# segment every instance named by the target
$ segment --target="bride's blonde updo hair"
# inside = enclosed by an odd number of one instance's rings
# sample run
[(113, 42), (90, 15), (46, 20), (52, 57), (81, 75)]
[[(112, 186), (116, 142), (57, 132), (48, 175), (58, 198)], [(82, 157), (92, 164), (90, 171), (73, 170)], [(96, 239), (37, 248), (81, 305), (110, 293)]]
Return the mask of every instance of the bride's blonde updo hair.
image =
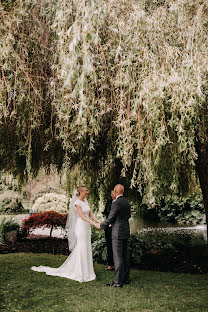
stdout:
[(76, 196), (79, 196), (83, 189), (87, 187), (85, 186), (79, 186), (78, 188), (77, 186), (76, 192)]

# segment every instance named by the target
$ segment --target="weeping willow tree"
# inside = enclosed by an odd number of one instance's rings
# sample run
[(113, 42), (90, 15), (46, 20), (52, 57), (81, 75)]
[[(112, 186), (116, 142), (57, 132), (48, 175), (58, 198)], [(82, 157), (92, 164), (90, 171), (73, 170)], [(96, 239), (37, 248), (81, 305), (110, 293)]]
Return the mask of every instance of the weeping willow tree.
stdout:
[(59, 167), (64, 166), (69, 170), (70, 179), (79, 180), (79, 175), (85, 176), (93, 191), (98, 190), (104, 194), (113, 181), (120, 179), (143, 196), (143, 200), (153, 203), (163, 194), (186, 194), (198, 180), (202, 191), (207, 220), (208, 221), (208, 110), (207, 104), (208, 94), (208, 5), (206, 0), (160, 0), (156, 1), (146, 0), (131, 1), (127, 0), (60, 0), (56, 1), (42, 0), (17, 0), (15, 1), (1, 1), (0, 11), (2, 23), (0, 27), (0, 59), (1, 69), (0, 102), (1, 117), (0, 124), (0, 167), (25, 176), (36, 171), (42, 166), (48, 166), (52, 163)]
[(61, 143), (56, 136), (56, 131), (54, 127), (55, 119), (54, 109), (51, 104), (53, 100), (53, 95), (49, 87), (51, 85), (54, 74), (52, 67), (55, 57), (53, 53), (54, 49), (54, 38), (55, 36), (51, 30), (51, 25), (55, 12), (54, 1), (9, 1), (1, 1), (0, 6), (0, 17), (1, 21), (0, 28), (0, 108), (0, 168), (12, 172), (19, 177), (21, 183), (28, 174), (37, 172), (41, 165), (48, 166), (52, 163), (59, 164), (63, 158)]

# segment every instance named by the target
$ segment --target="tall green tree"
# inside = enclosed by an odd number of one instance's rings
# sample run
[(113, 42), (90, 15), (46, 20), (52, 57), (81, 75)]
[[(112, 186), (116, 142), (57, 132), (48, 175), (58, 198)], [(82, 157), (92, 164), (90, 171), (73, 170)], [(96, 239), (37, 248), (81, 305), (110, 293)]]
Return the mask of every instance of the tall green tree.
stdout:
[[(208, 109), (207, 105), (208, 91), (208, 5), (206, 0), (182, 0), (177, 2), (173, 0), (154, 1), (148, 0), (133, 1), (125, 0), (90, 0), (26, 1), (18, 0), (6, 5), (6, 1), (1, 2), (1, 17), (3, 17), (0, 60), (3, 67), (0, 91), (1, 109), (0, 135), (2, 139), (0, 144), (1, 156), (1, 168), (17, 167), (20, 160), (19, 172), (34, 170), (42, 165), (55, 163), (59, 166), (64, 164), (74, 173), (75, 182), (80, 170), (88, 179), (88, 183), (95, 189), (99, 188), (105, 190), (122, 175), (127, 185), (141, 193), (145, 201), (154, 202), (163, 194), (183, 194), (189, 191), (194, 183), (199, 181), (202, 191), (207, 221), (208, 223)], [(15, 140), (11, 147), (8, 142), (11, 134)], [(8, 42), (5, 50), (4, 42)], [(14, 89), (17, 95), (13, 97)], [(5, 140), (8, 131), (9, 137)]]
[(51, 104), (53, 100), (53, 96), (50, 89), (50, 85), (54, 74), (52, 68), (55, 58), (53, 53), (54, 49), (54, 36), (51, 26), (55, 12), (55, 1), (25, 1), (19, 0), (15, 1), (11, 0), (7, 1), (0, 1), (0, 17), (1, 21), (0, 30), (0, 156), (0, 168), (12, 172), (19, 177), (21, 181), (32, 172), (37, 172), (41, 165), (48, 166), (52, 163), (57, 164), (62, 161), (63, 157), (61, 142), (57, 139), (54, 126), (55, 120), (54, 110)]

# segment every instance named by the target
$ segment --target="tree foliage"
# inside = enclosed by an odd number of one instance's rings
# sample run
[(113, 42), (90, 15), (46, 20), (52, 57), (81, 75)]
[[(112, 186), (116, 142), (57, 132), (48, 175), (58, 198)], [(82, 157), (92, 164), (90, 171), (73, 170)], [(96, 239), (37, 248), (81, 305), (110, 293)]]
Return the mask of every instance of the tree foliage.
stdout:
[[(1, 23), (0, 30), (0, 62), (1, 66), (0, 99), (0, 139), (1, 158), (0, 167), (7, 170), (12, 170), (13, 173), (21, 178), (32, 172), (36, 172), (42, 164), (47, 166), (51, 163), (57, 163), (62, 156), (61, 149), (61, 145), (57, 146), (57, 140), (55, 136), (53, 124), (54, 122), (54, 113), (51, 105), (52, 99), (49, 90), (50, 82), (53, 76), (53, 71), (51, 68), (54, 59), (53, 50), (54, 46), (53, 33), (50, 26), (53, 19), (54, 11), (54, 1), (26, 1), (19, 0), (15, 1), (1, 1), (0, 8)], [(46, 153), (48, 142), (53, 150), (53, 153)]]
[(60, 213), (66, 213), (68, 209), (67, 204), (67, 199), (66, 195), (62, 194), (60, 194), (49, 192), (51, 193), (46, 193), (36, 199), (31, 209), (32, 211), (37, 212), (54, 211)]
[(0, 166), (24, 176), (52, 163), (67, 168), (72, 185), (83, 179), (90, 185), (92, 190), (100, 189), (100, 197), (122, 176), (121, 180), (126, 186), (130, 186), (140, 192), (146, 201), (154, 202), (158, 194), (187, 192), (196, 181), (195, 174), (195, 166), (198, 155), (197, 142), (203, 143), (203, 148), (208, 152), (207, 129), (208, 114), (207, 110), (208, 26), (208, 5), (206, 0), (157, 1), (143, 0), (138, 1), (120, 0), (64, 0), (52, 1), (46, 0), (18, 1), (1, 2), (0, 9), (2, 23), (0, 27), (0, 53), (1, 73), (0, 96), (0, 149), (1, 153)]
[(22, 228), (22, 232), (27, 234), (30, 231), (35, 228), (44, 227), (49, 227), (51, 228), (50, 233), (50, 239), (52, 234), (53, 228), (55, 228), (60, 227), (65, 228), (67, 218), (67, 214), (64, 214), (58, 213), (54, 211), (46, 211), (44, 212), (39, 212), (34, 214), (28, 218), (24, 219), (23, 221)]

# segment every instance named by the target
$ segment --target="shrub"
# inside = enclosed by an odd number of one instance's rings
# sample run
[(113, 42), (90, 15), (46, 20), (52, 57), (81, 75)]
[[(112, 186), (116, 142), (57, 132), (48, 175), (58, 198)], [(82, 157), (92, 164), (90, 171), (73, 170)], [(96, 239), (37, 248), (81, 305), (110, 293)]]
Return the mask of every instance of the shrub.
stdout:
[[(104, 235), (100, 235), (98, 239), (94, 241), (93, 242), (92, 244), (93, 260), (99, 262), (97, 263), (101, 263), (106, 262), (107, 258), (107, 252), (106, 243)], [(101, 232), (102, 234), (104, 233), (102, 232)]]
[(104, 232), (102, 231), (98, 231), (94, 226), (92, 227), (91, 228), (91, 239), (92, 243), (97, 240), (102, 236), (104, 237)]
[(193, 194), (186, 198), (181, 198), (174, 196), (168, 197), (170, 198), (165, 198), (161, 199), (160, 203), (155, 208), (150, 205), (144, 204), (144, 203), (139, 206), (139, 213), (143, 220), (154, 221), (162, 221), (174, 223), (184, 224), (188, 223), (197, 224), (205, 224), (205, 212), (204, 210), (202, 196), (198, 194)]
[(21, 202), (21, 198), (20, 197), (16, 192), (12, 191), (5, 191), (4, 193), (0, 194), (0, 213), (5, 214), (14, 214), (26, 212)]
[(20, 229), (20, 225), (13, 220), (12, 219), (6, 220), (6, 218), (4, 218), (1, 223), (0, 226), (0, 244), (3, 244), (5, 241), (5, 234), (11, 231), (16, 230), (19, 234)]
[(132, 234), (130, 237), (128, 246), (129, 256), (129, 260), (131, 265), (136, 265), (140, 263), (144, 252), (145, 247), (143, 239), (139, 237), (140, 236), (136, 234)]
[[(129, 259), (131, 265), (137, 265), (141, 264), (143, 256), (147, 253), (155, 253), (162, 254), (166, 256), (172, 256), (182, 249), (189, 247), (198, 246), (205, 246), (206, 244), (201, 234), (191, 231), (187, 231), (182, 230), (177, 233), (173, 231), (168, 231), (164, 229), (159, 230), (157, 229), (142, 229), (135, 234), (131, 234), (130, 236), (128, 248), (129, 250)], [(92, 231), (92, 243), (93, 257), (95, 261), (102, 263), (106, 261), (107, 257), (107, 252), (105, 239), (103, 230), (97, 234), (93, 229)]]
[(54, 211), (60, 213), (65, 213), (67, 210), (67, 196), (63, 194), (60, 194), (52, 192), (51, 193), (47, 193), (42, 195), (42, 196), (37, 198), (34, 203), (32, 207), (32, 211), (38, 212), (41, 211)]
[(174, 227), (173, 229), (169, 230), (163, 229), (143, 229), (139, 231), (136, 235), (139, 239), (139, 241), (143, 243), (142, 247), (143, 245), (144, 250), (149, 250), (153, 248), (157, 248), (164, 251), (169, 252), (167, 253), (174, 252), (180, 248), (197, 246), (200, 245), (206, 245), (206, 243), (203, 238), (203, 236), (199, 233), (195, 231), (189, 230), (183, 230), (183, 229), (175, 231)]
[(141, 217), (143, 220), (154, 221), (159, 221), (159, 218), (158, 213), (156, 209), (143, 203), (139, 207), (139, 213)]
[(55, 228), (60, 227), (65, 228), (67, 218), (67, 214), (61, 214), (54, 211), (48, 211), (46, 212), (41, 212), (33, 214), (33, 215), (26, 219), (24, 219), (22, 226), (22, 232), (24, 233), (28, 233), (31, 229), (39, 227), (51, 227), (50, 236), (51, 238), (53, 228)]
[(158, 217), (159, 215), (161, 221), (184, 223), (190, 222), (194, 224), (200, 224), (205, 223), (205, 214), (201, 195), (192, 195), (187, 198), (183, 199), (175, 198), (171, 197), (167, 200), (162, 200), (161, 203), (160, 207), (158, 209)]
[(104, 231), (96, 231), (98, 230), (94, 227), (92, 227), (92, 234), (91, 236), (92, 244), (93, 260), (99, 262), (97, 263), (101, 263), (106, 262), (107, 258), (107, 251), (105, 237)]

